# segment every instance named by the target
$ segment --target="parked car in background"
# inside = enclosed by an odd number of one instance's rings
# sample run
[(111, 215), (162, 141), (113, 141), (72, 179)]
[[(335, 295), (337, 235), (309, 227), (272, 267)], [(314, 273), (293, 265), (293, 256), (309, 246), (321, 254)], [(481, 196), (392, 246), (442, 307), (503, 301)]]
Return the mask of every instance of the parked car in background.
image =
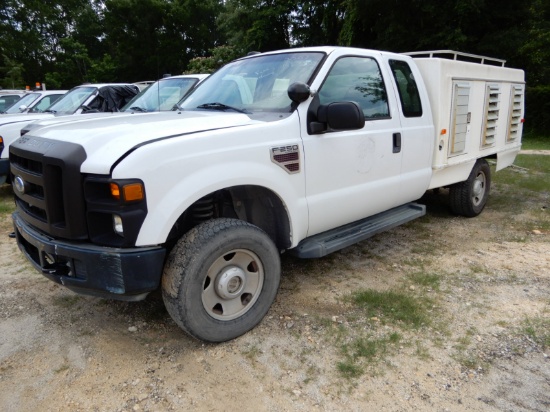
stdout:
[[(35, 121), (29, 123), (21, 129), (20, 133), (21, 137), (30, 131), (38, 128), (66, 122), (84, 121), (92, 118), (107, 117), (114, 115), (143, 113), (147, 113), (165, 111), (169, 111), (177, 109), (177, 103), (185, 97), (205, 79), (210, 75), (206, 74), (189, 74), (187, 75), (181, 75), (160, 79), (139, 93), (118, 112), (112, 113), (98, 113), (84, 117), (70, 117), (66, 116), (49, 118)], [(7, 150), (2, 156), (7, 157)]]
[(118, 112), (135, 96), (139, 93), (138, 87), (132, 84), (122, 83), (85, 84), (72, 89), (42, 113), (9, 114), (0, 117), (0, 150), (2, 143), (4, 146), (0, 154), (0, 185), (6, 181), (9, 169), (8, 152), (7, 148), (9, 144), (19, 137), (22, 128), (29, 123), (41, 119), (52, 118), (56, 116), (62, 116), (104, 112)]
[(23, 92), (20, 93), (22, 94), (10, 93), (1, 93), (0, 91), (0, 114), (4, 113), (5, 110), (10, 107), (19, 100), (23, 94)]
[(3, 111), (3, 114), (13, 114), (36, 113), (42, 113), (63, 96), (68, 90), (38, 90), (36, 91), (25, 93), (21, 98), (17, 100)]
[(206, 74), (191, 74), (189, 75), (181, 75), (168, 77), (161, 79), (154, 83), (144, 90), (130, 102), (126, 105), (123, 111), (136, 111), (143, 112), (166, 111), (172, 110), (176, 104), (200, 83), (210, 75)]
[(147, 81), (135, 82), (132, 84), (137, 85), (141, 92), (142, 91), (149, 87), (152, 84), (156, 82), (154, 81), (150, 80), (152, 81)]

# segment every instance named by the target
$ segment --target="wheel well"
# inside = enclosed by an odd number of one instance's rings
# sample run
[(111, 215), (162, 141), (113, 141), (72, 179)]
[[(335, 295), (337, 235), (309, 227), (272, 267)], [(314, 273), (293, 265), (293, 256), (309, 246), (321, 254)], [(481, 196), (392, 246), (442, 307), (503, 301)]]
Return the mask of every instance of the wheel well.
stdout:
[(246, 185), (232, 187), (217, 191), (203, 197), (190, 206), (178, 219), (170, 231), (167, 241), (169, 250), (181, 236), (195, 226), (207, 220), (224, 217), (236, 218), (250, 223), (264, 230), (273, 241), (279, 249), (287, 249), (291, 246), (290, 233), (290, 224), (287, 212), (280, 198), (273, 191), (259, 186)]

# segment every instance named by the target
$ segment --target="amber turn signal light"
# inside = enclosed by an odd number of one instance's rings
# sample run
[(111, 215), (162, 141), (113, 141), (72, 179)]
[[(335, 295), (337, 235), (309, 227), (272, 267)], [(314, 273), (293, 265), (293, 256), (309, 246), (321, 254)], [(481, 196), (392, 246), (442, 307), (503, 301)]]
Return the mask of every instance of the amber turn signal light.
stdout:
[(143, 185), (140, 183), (133, 183), (120, 186), (116, 183), (110, 183), (110, 187), (111, 195), (114, 199), (123, 201), (128, 202), (139, 201), (144, 199), (144, 194)]

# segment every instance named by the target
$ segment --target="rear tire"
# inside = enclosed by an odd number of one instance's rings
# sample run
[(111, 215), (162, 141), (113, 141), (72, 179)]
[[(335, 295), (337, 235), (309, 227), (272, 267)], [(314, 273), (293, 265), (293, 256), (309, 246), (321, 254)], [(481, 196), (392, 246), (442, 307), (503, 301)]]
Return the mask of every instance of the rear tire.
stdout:
[(478, 159), (473, 168), (467, 180), (456, 184), (452, 185), (449, 192), (450, 206), (453, 213), (467, 217), (474, 217), (479, 215), (486, 205), (490, 191), (491, 182), (490, 167), (485, 159)]
[(257, 227), (241, 220), (222, 218), (202, 223), (185, 234), (177, 243), (169, 255), (164, 270), (162, 281), (162, 294), (167, 310), (176, 323), (186, 332), (197, 339), (209, 342), (222, 342), (238, 337), (255, 327), (265, 316), (276, 296), (280, 279), (280, 259), (278, 250), (267, 234)]

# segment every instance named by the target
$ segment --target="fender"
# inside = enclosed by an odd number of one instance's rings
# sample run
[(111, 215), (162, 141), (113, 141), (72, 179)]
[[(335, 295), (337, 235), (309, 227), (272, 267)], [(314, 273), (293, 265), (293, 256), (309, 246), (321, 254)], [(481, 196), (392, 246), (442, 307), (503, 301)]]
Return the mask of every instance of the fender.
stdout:
[[(140, 178), (144, 181), (149, 213), (142, 226), (135, 246), (161, 244), (165, 242), (173, 225), (185, 210), (197, 200), (216, 191), (236, 186), (249, 185), (259, 186), (269, 190), (277, 195), (287, 210), (294, 246), (306, 235), (308, 227), (308, 212), (305, 193), (304, 157), (302, 143), (299, 137), (299, 119), (296, 114), (279, 121), (278, 127), (274, 128), (263, 122), (240, 128), (221, 129), (191, 136), (176, 137), (143, 146), (129, 153), (112, 171), (112, 178)], [(271, 148), (297, 144), (300, 149), (301, 170), (297, 173), (290, 173), (270, 160)]]

